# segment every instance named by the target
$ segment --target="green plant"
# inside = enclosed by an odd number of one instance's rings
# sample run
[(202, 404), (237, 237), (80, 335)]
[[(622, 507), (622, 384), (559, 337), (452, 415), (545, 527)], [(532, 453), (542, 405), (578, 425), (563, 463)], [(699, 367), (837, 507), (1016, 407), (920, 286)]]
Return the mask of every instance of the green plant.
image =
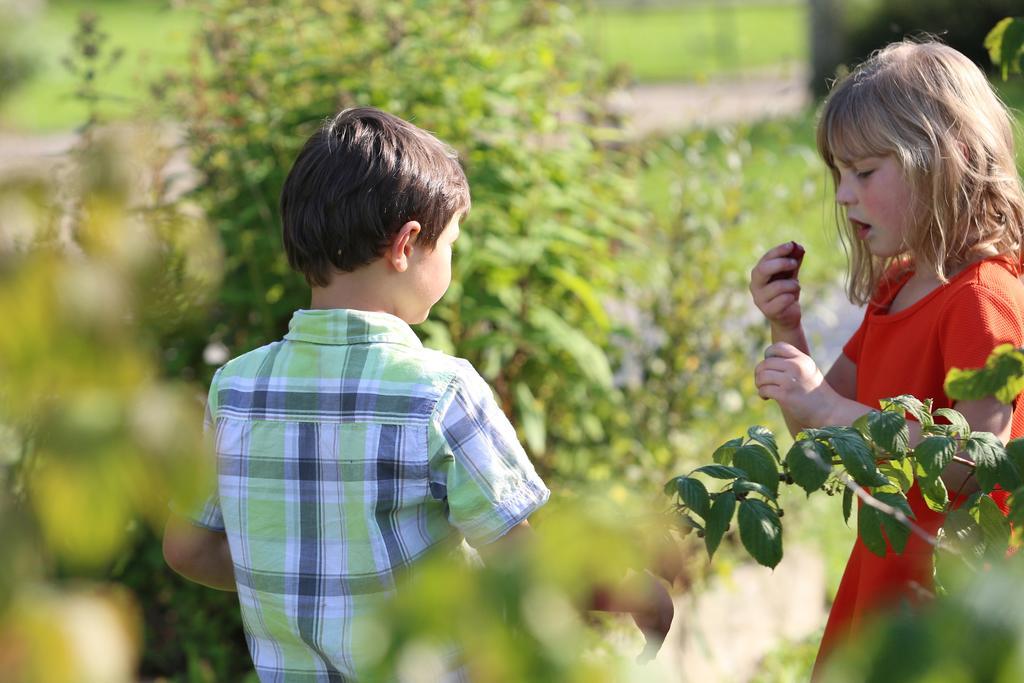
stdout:
[[(858, 534), (869, 550), (883, 556), (888, 545), (901, 553), (911, 533), (920, 534), (940, 551), (937, 561), (940, 569), (951, 554), (977, 571), (983, 563), (1005, 555), (1011, 540), (1011, 524), (1024, 522), (1024, 438), (1012, 440), (1005, 446), (989, 432), (973, 432), (963, 417), (955, 410), (940, 408), (932, 412), (930, 400), (923, 402), (911, 396), (900, 396), (883, 401), (879, 409), (863, 416), (852, 425), (803, 430), (783, 458), (770, 431), (753, 426), (745, 437), (729, 440), (715, 451), (712, 464), (701, 466), (688, 475), (668, 481), (665, 492), (677, 498), (681, 524), (702, 534), (710, 556), (714, 554), (738, 507), (740, 538), (751, 556), (760, 563), (773, 568), (783, 557), (781, 510), (777, 502), (780, 482), (799, 485), (809, 496), (822, 490), (830, 495), (842, 492), (843, 519), (850, 520), (855, 495), (861, 500), (857, 521)], [(983, 369), (951, 371), (944, 386), (947, 394), (957, 400), (971, 400), (993, 395), (1010, 404), (1024, 386), (1024, 352), (1007, 345), (995, 349)], [(955, 459), (972, 468), (980, 490), (954, 509), (940, 474)], [(937, 542), (916, 526), (905, 494), (916, 481), (929, 508), (947, 514)], [(905, 415), (910, 414), (921, 426), (923, 439), (911, 449)], [(1008, 517), (1003, 515), (989, 494), (996, 488), (1010, 493)], [(719, 490), (710, 491), (696, 474), (724, 482)]]
[(1012, 14), (1020, 6), (1012, 0), (978, 0), (969, 4), (955, 0), (931, 0), (927, 2), (912, 0), (863, 0), (845, 5), (847, 26), (844, 61), (849, 64), (858, 63), (867, 58), (872, 51), (883, 47), (890, 42), (925, 33), (935, 34), (944, 42), (960, 51), (978, 65), (988, 64), (988, 56), (983, 45), (984, 40), (993, 25), (1002, 18)]
[(1014, 17), (1006, 17), (998, 22), (986, 36), (984, 44), (993, 63), (1001, 67), (1002, 79), (1006, 80), (1011, 73), (1017, 74), (1021, 73), (1024, 62), (1024, 18)]

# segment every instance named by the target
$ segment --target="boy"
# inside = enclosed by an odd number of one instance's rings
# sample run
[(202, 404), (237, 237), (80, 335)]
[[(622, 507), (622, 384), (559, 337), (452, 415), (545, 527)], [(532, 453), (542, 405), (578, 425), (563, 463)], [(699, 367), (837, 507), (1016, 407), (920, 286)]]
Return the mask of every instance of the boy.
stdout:
[(366, 657), (353, 642), (353, 617), (375, 610), (394, 595), (396, 574), (432, 550), (458, 547), (464, 537), (475, 547), (506, 544), (528, 527), (527, 517), (547, 501), (548, 494), (485, 382), (466, 361), (424, 348), (408, 325), (423, 322), (451, 282), (451, 249), (470, 204), (468, 184), (452, 150), (431, 135), (402, 120), (373, 108), (344, 110), (312, 136), (297, 157), (282, 191), (283, 241), (290, 265), (303, 274), (313, 289), (311, 310), (296, 311), (284, 339), (233, 359), (215, 374), (209, 394), (206, 425), (216, 433), (219, 490), (196, 520), (172, 519), (164, 536), (167, 564), (188, 578), (222, 590), (238, 590), (250, 652), (261, 680), (359, 680)]

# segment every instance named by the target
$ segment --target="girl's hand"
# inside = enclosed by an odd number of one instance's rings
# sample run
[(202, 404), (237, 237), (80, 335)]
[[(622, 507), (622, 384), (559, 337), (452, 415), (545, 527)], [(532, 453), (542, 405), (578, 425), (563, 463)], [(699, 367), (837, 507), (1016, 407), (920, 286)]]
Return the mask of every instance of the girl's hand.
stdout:
[(755, 383), (761, 398), (775, 400), (788, 418), (803, 428), (828, 426), (836, 406), (843, 399), (829, 385), (813, 360), (795, 347), (786, 343), (776, 343), (765, 349), (765, 359), (755, 367)]
[(798, 279), (799, 270), (804, 253), (804, 248), (796, 242), (791, 241), (777, 246), (765, 253), (751, 272), (749, 288), (755, 304), (771, 324), (781, 330), (793, 329), (799, 327), (801, 319), (801, 310), (799, 302), (800, 287)]

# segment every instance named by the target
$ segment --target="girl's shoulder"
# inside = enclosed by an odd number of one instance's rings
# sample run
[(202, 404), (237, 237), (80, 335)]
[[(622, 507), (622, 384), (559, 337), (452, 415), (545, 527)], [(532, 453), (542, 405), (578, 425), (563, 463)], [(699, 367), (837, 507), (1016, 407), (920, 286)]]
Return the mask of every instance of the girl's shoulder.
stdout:
[(952, 278), (950, 282), (941, 289), (946, 289), (946, 308), (969, 306), (993, 306), (1020, 317), (1024, 317), (1024, 284), (1021, 280), (1021, 272), (1020, 263), (1015, 259), (1004, 256), (996, 256), (978, 262), (969, 266)]

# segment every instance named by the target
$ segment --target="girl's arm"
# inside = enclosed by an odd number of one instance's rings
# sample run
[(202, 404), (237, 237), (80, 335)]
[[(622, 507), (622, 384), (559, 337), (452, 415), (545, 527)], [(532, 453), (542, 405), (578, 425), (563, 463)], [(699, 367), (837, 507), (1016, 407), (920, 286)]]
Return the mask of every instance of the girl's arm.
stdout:
[[(766, 359), (755, 369), (755, 382), (760, 396), (777, 401), (782, 409), (788, 425), (794, 436), (800, 429), (840, 425), (851, 426), (856, 419), (876, 408), (854, 401), (856, 382), (856, 365), (842, 354), (827, 375), (823, 376), (812, 359), (791, 345), (776, 344), (766, 349)], [(991, 398), (957, 402), (953, 407), (963, 414), (972, 430), (992, 432), (1005, 443), (1010, 437), (1012, 408)], [(942, 479), (951, 492), (971, 493), (967, 486), (976, 487), (975, 483), (967, 481), (971, 474), (970, 468), (954, 461), (945, 469)], [(908, 420), (910, 445), (915, 447), (922, 437), (920, 424)]]
[[(824, 381), (834, 392), (838, 397), (847, 399), (853, 402), (856, 395), (856, 364), (842, 352), (824, 377)], [(778, 402), (790, 433), (794, 438), (802, 429), (810, 427), (819, 427), (824, 425), (805, 421), (790, 411), (784, 403)], [(755, 379), (758, 383), (759, 391), (761, 382), (758, 377), (770, 379), (770, 375), (759, 375), (755, 369)], [(765, 351), (767, 361), (771, 353), (775, 353), (774, 346)], [(765, 394), (761, 393), (762, 398), (769, 398)], [(763, 363), (757, 367), (762, 368)], [(863, 414), (867, 409), (857, 415)], [(797, 346), (792, 348), (799, 350)]]

